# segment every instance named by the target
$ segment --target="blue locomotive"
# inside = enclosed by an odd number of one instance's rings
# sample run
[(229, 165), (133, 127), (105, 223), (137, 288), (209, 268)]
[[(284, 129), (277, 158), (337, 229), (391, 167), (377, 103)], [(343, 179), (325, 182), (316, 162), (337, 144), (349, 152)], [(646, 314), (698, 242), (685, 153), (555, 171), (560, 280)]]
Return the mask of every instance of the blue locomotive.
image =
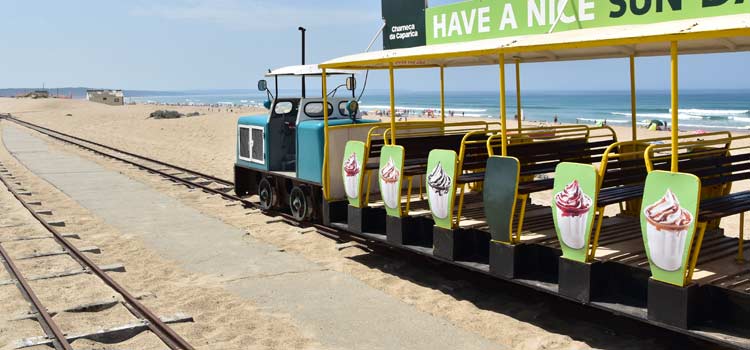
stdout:
[[(239, 195), (257, 195), (261, 209), (289, 211), (297, 220), (314, 220), (319, 218), (322, 200), (323, 169), (325, 154), (325, 132), (323, 102), (323, 97), (278, 97), (278, 76), (295, 76), (299, 77), (321, 75), (320, 70), (314, 65), (286, 67), (272, 71), (265, 75), (276, 80), (276, 95), (271, 93), (265, 80), (259, 81), (259, 90), (267, 92), (269, 99), (265, 104), (269, 111), (268, 115), (246, 116), (238, 118), (236, 157), (234, 169), (235, 192)], [(358, 130), (369, 130), (366, 124), (376, 122), (359, 118), (358, 104), (355, 98), (329, 97), (336, 92), (331, 91), (327, 100), (330, 154), (343, 153), (344, 144), (351, 138), (357, 138)], [(344, 85), (353, 92), (355, 88), (353, 73), (341, 71), (333, 73), (350, 75)], [(331, 186), (342, 187), (338, 181)], [(341, 164), (336, 160), (331, 164)]]

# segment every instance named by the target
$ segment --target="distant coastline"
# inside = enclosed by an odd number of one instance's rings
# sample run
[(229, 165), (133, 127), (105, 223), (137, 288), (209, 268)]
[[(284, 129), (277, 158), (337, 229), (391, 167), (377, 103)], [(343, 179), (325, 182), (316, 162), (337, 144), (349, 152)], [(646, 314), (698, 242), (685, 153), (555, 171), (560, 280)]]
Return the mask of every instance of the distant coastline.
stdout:
[[(628, 91), (530, 91), (522, 93), (522, 108), (525, 119), (552, 123), (556, 119), (562, 123), (583, 123), (590, 124), (605, 123), (613, 125), (630, 125), (630, 95)], [(714, 130), (718, 129), (735, 130), (750, 130), (750, 90), (693, 90), (685, 89), (681, 91), (679, 116), (682, 128)], [(125, 90), (126, 103), (187, 106), (242, 107), (261, 107), (268, 96), (256, 90), (233, 89), (229, 90), (154, 91), (142, 90)], [(446, 116), (454, 117), (498, 118), (500, 114), (497, 91), (446, 91)], [(655, 119), (668, 122), (671, 118), (669, 107), (669, 93), (665, 90), (639, 90), (637, 97), (637, 118), (639, 125)], [(405, 115), (439, 115), (439, 93), (435, 91), (404, 91), (397, 96), (396, 105), (397, 113)], [(361, 101), (362, 111), (387, 113), (390, 103), (388, 93), (379, 88), (366, 91)], [(515, 95), (509, 92), (507, 116), (512, 119), (516, 114)], [(60, 88), (60, 95), (72, 94), (75, 99), (81, 93), (85, 94), (85, 88)], [(0, 89), (0, 96), (12, 96), (29, 89)], [(280, 96), (294, 96), (299, 94), (292, 90), (282, 90)], [(48, 89), (53, 93), (57, 89)]]

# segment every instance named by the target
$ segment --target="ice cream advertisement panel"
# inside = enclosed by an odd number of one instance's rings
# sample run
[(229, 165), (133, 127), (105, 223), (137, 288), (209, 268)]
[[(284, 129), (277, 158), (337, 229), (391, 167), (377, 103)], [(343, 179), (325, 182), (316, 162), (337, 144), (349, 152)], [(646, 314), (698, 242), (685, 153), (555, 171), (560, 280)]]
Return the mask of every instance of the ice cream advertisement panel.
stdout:
[(559, 164), (555, 170), (552, 203), (552, 214), (558, 238), (565, 258), (581, 262), (586, 262), (590, 240), (592, 226), (596, 210), (596, 204), (598, 180), (597, 170), (591, 165), (565, 162)]
[(401, 146), (386, 145), (382, 147), (380, 155), (380, 164), (378, 176), (381, 195), (385, 205), (387, 215), (395, 217), (401, 217), (401, 198), (402, 180), (404, 153), (404, 148)]
[(342, 175), (346, 194), (349, 201), (350, 205), (357, 207), (361, 207), (361, 199), (360, 199), (362, 184), (363, 163), (365, 151), (365, 144), (360, 141), (348, 141), (345, 147), (344, 156), (342, 166)]
[(652, 171), (648, 176), (646, 181), (640, 217), (643, 239), (653, 278), (660, 281), (680, 286), (684, 286), (685, 276), (696, 226), (696, 215), (699, 201), (700, 189), (700, 180), (692, 174), (678, 173), (672, 173), (664, 171)]
[(452, 229), (453, 209), (453, 204), (455, 197), (455, 171), (457, 156), (456, 152), (448, 150), (432, 150), (428, 157), (428, 161), (426, 181), (426, 185), (430, 207), (436, 226), (448, 229)]

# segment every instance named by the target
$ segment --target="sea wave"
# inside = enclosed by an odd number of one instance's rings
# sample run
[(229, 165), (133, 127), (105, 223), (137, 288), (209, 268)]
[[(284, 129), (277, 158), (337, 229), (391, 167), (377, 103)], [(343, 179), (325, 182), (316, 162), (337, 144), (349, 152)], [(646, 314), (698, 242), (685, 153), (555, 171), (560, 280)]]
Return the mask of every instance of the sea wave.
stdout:
[[(662, 119), (671, 119), (671, 113), (637, 113), (637, 118)], [(697, 116), (691, 114), (681, 113), (678, 116), (679, 119), (690, 120), (700, 120), (705, 119), (701, 116)], [(623, 116), (631, 116), (631, 113), (619, 112), (611, 112), (610, 114), (614, 115)]]
[[(679, 109), (678, 112), (682, 113), (699, 116), (709, 117), (718, 116), (731, 116), (741, 114), (746, 114), (750, 113), (750, 110), (720, 110), (698, 109)], [(671, 112), (671, 108), (669, 111)]]
[(750, 126), (731, 126), (721, 125), (699, 124), (686, 124), (682, 123), (684, 124), (680, 124), (680, 127), (694, 128), (699, 129), (703, 128), (716, 129), (721, 129), (725, 130), (729, 129), (736, 130), (750, 130)]
[[(461, 112), (478, 113), (487, 112), (487, 109), (461, 108), (452, 108), (446, 107), (446, 113), (449, 111), (457, 112)], [(430, 109), (435, 111), (440, 110), (440, 107), (429, 107), (407, 106), (396, 106), (395, 108), (398, 110), (415, 110), (419, 111), (426, 110)], [(361, 105), (360, 107), (364, 110), (370, 110), (383, 109), (387, 110), (391, 107), (388, 105)]]
[(615, 119), (601, 119), (581, 118), (576, 118), (577, 121), (591, 122), (594, 123), (599, 122), (604, 120), (608, 123), (609, 123), (623, 124), (631, 122), (629, 120)]

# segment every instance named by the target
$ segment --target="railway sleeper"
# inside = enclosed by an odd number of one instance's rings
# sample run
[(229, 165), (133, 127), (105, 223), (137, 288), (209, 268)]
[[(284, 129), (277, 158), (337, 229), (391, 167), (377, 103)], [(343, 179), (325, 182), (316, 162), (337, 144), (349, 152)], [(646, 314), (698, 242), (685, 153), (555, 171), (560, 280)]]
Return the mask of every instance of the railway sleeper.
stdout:
[(47, 224), (51, 226), (60, 227), (64, 227), (66, 226), (65, 222), (61, 220), (56, 220), (58, 221), (48, 221)]
[[(12, 242), (21, 241), (31, 240), (48, 239), (54, 239), (54, 236), (50, 235), (40, 235), (38, 236), (27, 236), (17, 237), (5, 239), (0, 239), (0, 243)], [(79, 235), (75, 233), (65, 233), (60, 235), (64, 238), (76, 239), (80, 239)]]
[[(80, 339), (87, 339), (103, 343), (109, 344), (121, 342), (132, 338), (144, 331), (148, 330), (149, 324), (146, 320), (138, 320), (138, 321), (122, 325), (106, 328), (102, 328), (88, 332), (77, 334), (66, 335), (66, 339), (70, 342)], [(15, 346), (16, 349), (22, 349), (42, 345), (51, 346), (54, 341), (44, 336), (23, 339), (17, 342)], [(166, 324), (170, 324), (190, 322), (194, 322), (194, 319), (188, 315), (179, 313), (171, 316), (160, 316), (159, 319)]]
[[(61, 310), (48, 310), (48, 314), (53, 317), (58, 314), (65, 312), (70, 313), (97, 312), (109, 309), (124, 302), (119, 296), (114, 296), (109, 299), (103, 299), (96, 301), (65, 308)], [(28, 312), (12, 318), (8, 321), (18, 321), (34, 319), (39, 315), (35, 312)], [(142, 300), (156, 296), (152, 293), (148, 292), (146, 293), (142, 293), (135, 296), (136, 300)]]
[[(90, 273), (90, 270), (81, 268), (82, 269), (76, 269), (55, 273), (46, 274), (26, 277), (26, 281), (34, 281), (48, 279), (65, 277), (78, 275), (88, 273)], [(125, 272), (125, 268), (123, 264), (117, 263), (115, 264), (103, 265), (98, 268), (106, 272)], [(0, 286), (7, 285), (15, 284), (17, 280), (13, 279), (8, 280), (0, 280)]]
[[(52, 251), (35, 253), (15, 258), (14, 260), (27, 260), (37, 258), (53, 256), (65, 255), (70, 253), (66, 250), (62, 249), (60, 250)], [(78, 248), (78, 250), (85, 253), (100, 254), (101, 250), (95, 246), (86, 247)]]

